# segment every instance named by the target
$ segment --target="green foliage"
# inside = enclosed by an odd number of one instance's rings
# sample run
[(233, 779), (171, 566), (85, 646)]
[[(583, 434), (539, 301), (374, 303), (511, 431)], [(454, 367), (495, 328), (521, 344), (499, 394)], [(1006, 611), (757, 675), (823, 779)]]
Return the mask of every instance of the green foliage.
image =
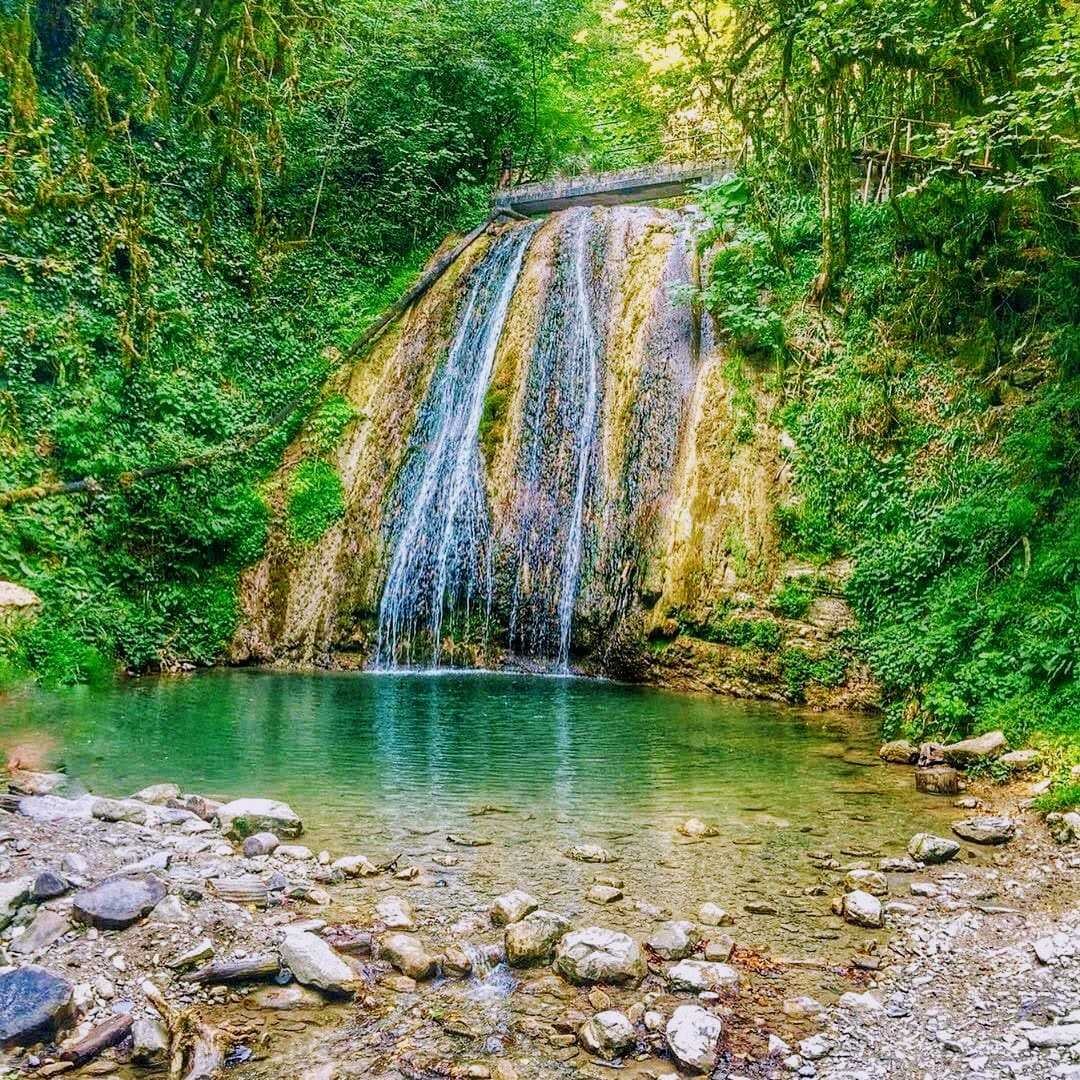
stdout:
[(319, 456), (328, 455), (336, 449), (348, 424), (356, 417), (356, 411), (348, 401), (339, 393), (326, 397), (311, 417), (308, 428), (313, 451)]
[(342, 517), (345, 509), (344, 494), (340, 479), (332, 466), (320, 460), (306, 460), (299, 465), (290, 478), (288, 492), (287, 517), (289, 535), (298, 543), (310, 543), (320, 538), (331, 525)]
[(705, 641), (737, 647), (748, 647), (767, 652), (775, 652), (781, 644), (782, 634), (779, 626), (773, 619), (765, 617), (746, 617), (721, 611), (713, 613), (704, 619), (684, 617), (679, 620), (681, 631)]
[(771, 602), (772, 609), (785, 618), (794, 619), (802, 619), (808, 611), (816, 594), (815, 582), (811, 579), (803, 578), (793, 578), (785, 581), (777, 591)]
[(826, 688), (834, 688), (843, 684), (849, 665), (848, 658), (838, 650), (833, 650), (820, 657), (816, 657), (803, 648), (792, 646), (782, 649), (779, 659), (781, 674), (788, 695), (793, 702), (803, 702), (808, 687), (813, 684)]
[(734, 424), (733, 433), (737, 442), (746, 443), (752, 441), (757, 415), (757, 406), (751, 383), (746, 373), (743, 358), (736, 351), (724, 362), (723, 373), (732, 390), (731, 407)]
[(1080, 807), (1080, 782), (1070, 781), (1055, 786), (1041, 795), (1036, 797), (1033, 803), (1035, 809), (1043, 813), (1064, 812)]

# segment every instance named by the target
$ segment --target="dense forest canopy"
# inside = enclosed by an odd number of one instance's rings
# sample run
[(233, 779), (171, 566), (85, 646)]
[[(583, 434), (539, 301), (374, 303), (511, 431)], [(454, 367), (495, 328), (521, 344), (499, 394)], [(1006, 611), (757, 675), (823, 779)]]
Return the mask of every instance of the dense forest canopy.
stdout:
[[(3, 643), (10, 678), (30, 669), (53, 683), (91, 678), (114, 661), (138, 668), (218, 658), (236, 620), (236, 574), (259, 553), (267, 510), (258, 488), (349, 342), (405, 286), (445, 233), (482, 221), (506, 149), (520, 178), (723, 152), (738, 161), (738, 178), (705, 193), (711, 273), (703, 294), (741, 363), (772, 365), (785, 397), (780, 423), (794, 436), (798, 501), (780, 511), (789, 550), (819, 561), (854, 554), (851, 599), (861, 621), (852, 649), (869, 659), (890, 704), (890, 723), (920, 734), (1003, 724), (1020, 738), (1037, 729), (1073, 741), (1080, 730), (1080, 489), (1080, 266), (1080, 15), (1075, 4), (1034, 0), (740, 0), (729, 5), (702, 0), (216, 0), (165, 5), (153, 0), (2, 0), (0, 7), (0, 207), (0, 490), (88, 476), (107, 479), (223, 445), (296, 398), (291, 422), (244, 454), (72, 498), (29, 501), (1, 510), (0, 573), (38, 590), (47, 607), (33, 630)], [(312, 468), (297, 491), (316, 527), (336, 510), (334, 478)], [(322, 403), (328, 437), (349, 418), (337, 402)]]

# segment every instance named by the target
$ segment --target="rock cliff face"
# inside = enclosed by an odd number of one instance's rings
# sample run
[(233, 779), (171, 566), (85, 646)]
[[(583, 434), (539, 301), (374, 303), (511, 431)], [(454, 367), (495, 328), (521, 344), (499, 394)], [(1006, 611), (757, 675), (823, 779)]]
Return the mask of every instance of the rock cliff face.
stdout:
[[(372, 352), (335, 379), (326, 394), (351, 405), (352, 417), (334, 445), (327, 447), (324, 428), (313, 422), (289, 448), (268, 493), (276, 520), (265, 556), (243, 581), (244, 622), (233, 647), (235, 660), (344, 666), (483, 665), (583, 671), (699, 689), (850, 704), (868, 703), (873, 690), (836, 647), (850, 616), (841, 598), (844, 567), (814, 568), (787, 563), (782, 556), (774, 515), (789, 496), (784, 437), (771, 423), (777, 402), (771, 373), (715, 345), (710, 324), (685, 298), (698, 274), (691, 213), (639, 208), (578, 209), (496, 230), (475, 244)], [(289, 525), (290, 492), (297, 469), (321, 457), (340, 478), (344, 511), (315, 541), (297, 542)]]

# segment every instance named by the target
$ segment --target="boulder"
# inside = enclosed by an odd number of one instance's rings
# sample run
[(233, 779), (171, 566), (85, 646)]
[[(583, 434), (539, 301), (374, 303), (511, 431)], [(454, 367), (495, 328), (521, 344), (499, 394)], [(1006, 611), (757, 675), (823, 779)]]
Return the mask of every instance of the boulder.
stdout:
[(876, 897), (885, 896), (888, 892), (888, 880), (882, 872), (868, 869), (853, 869), (845, 876), (844, 883), (845, 891), (850, 892), (860, 890), (867, 892)]
[(151, 805), (164, 806), (172, 800), (179, 800), (181, 792), (178, 785), (170, 783), (160, 783), (145, 787), (132, 795), (131, 798)]
[(54, 795), (26, 796), (19, 800), (18, 809), (19, 813), (36, 821), (45, 823), (64, 820), (88, 820), (92, 817), (91, 810), (94, 803), (98, 801), (94, 796), (88, 795), (75, 799), (62, 798)]
[(672, 1057), (684, 1070), (694, 1073), (710, 1074), (718, 1062), (718, 1045), (722, 1031), (722, 1024), (719, 1018), (712, 1015), (698, 1005), (682, 1005), (676, 1009), (667, 1025), (665, 1033), (668, 1049)]
[(71, 1021), (74, 1015), (73, 985), (65, 979), (37, 965), (27, 965), (0, 975), (0, 1045), (7, 1047), (18, 1045), (28, 1045), (51, 1038)]
[(960, 775), (955, 768), (945, 765), (915, 769), (915, 787), (918, 792), (939, 795), (956, 795), (960, 790)]
[(405, 899), (395, 895), (389, 895), (380, 899), (375, 906), (375, 914), (386, 928), (391, 929), (412, 930), (415, 925), (413, 913), (411, 906)]
[(109, 822), (126, 822), (138, 824), (146, 824), (148, 820), (148, 813), (146, 805), (133, 800), (122, 800), (103, 798), (96, 798), (91, 807), (91, 813), (92, 817)]
[(32, 899), (38, 903), (63, 895), (70, 887), (66, 879), (54, 871), (46, 870), (39, 873), (34, 879), (30, 893)]
[(938, 864), (946, 862), (955, 857), (960, 851), (960, 845), (953, 840), (926, 833), (918, 833), (911, 838), (908, 844), (908, 853), (914, 859), (923, 863), (932, 864)]
[(900, 739), (884, 743), (879, 750), (879, 755), (884, 762), (908, 765), (915, 764), (919, 759), (919, 748), (906, 739)]
[(646, 973), (646, 964), (640, 945), (626, 934), (598, 927), (589, 927), (565, 934), (556, 947), (554, 970), (569, 982), (587, 985), (599, 983), (625, 984), (639, 982)]
[(701, 938), (693, 923), (686, 921), (666, 922), (648, 938), (646, 944), (649, 949), (662, 959), (672, 961), (680, 960), (691, 955)]
[(537, 910), (507, 927), (505, 933), (505, 945), (508, 963), (512, 966), (523, 967), (546, 962), (550, 959), (558, 941), (565, 934), (569, 924), (564, 917), (549, 911)]
[(74, 895), (72, 902), (72, 914), (77, 921), (90, 925), (98, 929), (117, 930), (126, 928), (145, 916), (166, 896), (166, 889), (159, 879), (149, 874), (113, 878), (87, 889), (81, 890)]
[(346, 995), (353, 993), (355, 977), (351, 968), (323, 939), (307, 931), (287, 931), (279, 949), (281, 961), (301, 984), (312, 986), (331, 994)]
[(1007, 750), (1007, 741), (1002, 731), (998, 730), (985, 733), (978, 736), (942, 747), (942, 755), (947, 763), (959, 768), (965, 768), (978, 763), (991, 760), (998, 757)]
[(954, 822), (951, 827), (953, 832), (958, 836), (973, 843), (992, 845), (1004, 844), (1014, 838), (1017, 823), (1012, 819), (1001, 816), (979, 816)]
[(538, 909), (539, 903), (537, 899), (521, 889), (516, 889), (498, 897), (493, 903), (490, 912), (491, 921), (496, 926), (506, 926), (519, 921), (528, 914)]
[(215, 816), (219, 827), (224, 834), (232, 839), (241, 840), (256, 833), (269, 832), (282, 839), (298, 837), (303, 831), (302, 819), (286, 804), (275, 800), (256, 798), (241, 798), (219, 806)]
[(1080, 1045), (1080, 1023), (1067, 1023), (1045, 1027), (1025, 1030), (1023, 1034), (1031, 1046), (1042, 1049), (1057, 1048), (1066, 1048)]
[(138, 1066), (144, 1067), (164, 1064), (167, 1058), (170, 1044), (167, 1030), (161, 1021), (151, 1018), (140, 1018), (133, 1023), (131, 1031), (132, 1046), (131, 1061)]
[(406, 933), (393, 933), (385, 935), (379, 939), (379, 953), (381, 958), (385, 959), (402, 974), (416, 980), (421, 980), (429, 977), (435, 973), (437, 966), (436, 958), (429, 953), (418, 936)]
[(843, 895), (841, 911), (845, 921), (854, 925), (870, 928), (881, 928), (884, 924), (884, 912), (880, 901), (868, 892), (860, 890), (854, 890)]
[(636, 1045), (636, 1037), (633, 1025), (625, 1014), (613, 1009), (608, 1009), (597, 1014), (580, 1027), (578, 1034), (578, 1038), (582, 1046), (590, 1053), (605, 1059), (613, 1059)]
[(673, 989), (696, 992), (707, 991), (715, 992), (737, 990), (740, 983), (740, 974), (728, 964), (700, 960), (686, 959), (668, 969), (667, 976), (669, 983)]

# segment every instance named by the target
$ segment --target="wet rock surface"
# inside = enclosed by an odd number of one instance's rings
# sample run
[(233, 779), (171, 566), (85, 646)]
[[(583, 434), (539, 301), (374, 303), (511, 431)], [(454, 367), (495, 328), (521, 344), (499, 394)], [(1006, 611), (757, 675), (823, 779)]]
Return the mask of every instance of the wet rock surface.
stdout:
[(73, 985), (65, 979), (39, 966), (28, 965), (0, 975), (0, 1046), (28, 1044), (47, 1038), (66, 1025), (72, 1014)]

